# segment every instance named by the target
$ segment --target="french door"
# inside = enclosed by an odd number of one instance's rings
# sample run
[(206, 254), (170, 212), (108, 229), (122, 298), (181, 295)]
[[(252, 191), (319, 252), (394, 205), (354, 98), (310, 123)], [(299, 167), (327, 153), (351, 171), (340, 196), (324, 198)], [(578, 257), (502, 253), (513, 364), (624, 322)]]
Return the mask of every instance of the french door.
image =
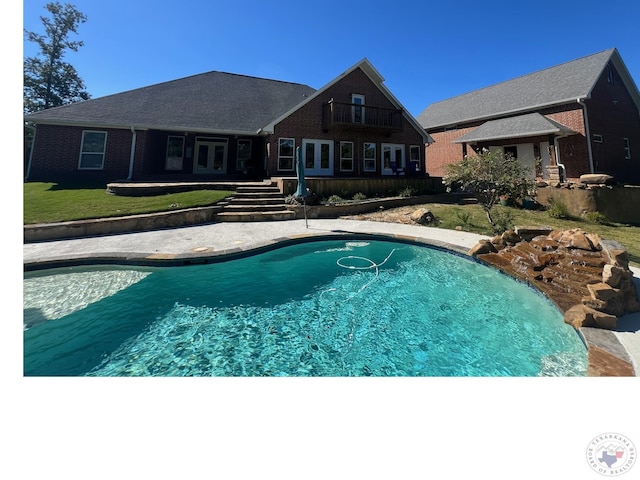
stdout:
[(405, 167), (405, 146), (402, 144), (382, 144), (382, 174), (390, 175), (395, 174), (399, 171), (404, 171)]
[(194, 174), (224, 174), (227, 170), (227, 142), (214, 141), (196, 140), (195, 149), (194, 170)]
[(333, 141), (321, 140), (303, 139), (302, 144), (303, 159), (305, 167), (305, 175), (333, 175), (334, 156), (333, 151), (334, 146)]

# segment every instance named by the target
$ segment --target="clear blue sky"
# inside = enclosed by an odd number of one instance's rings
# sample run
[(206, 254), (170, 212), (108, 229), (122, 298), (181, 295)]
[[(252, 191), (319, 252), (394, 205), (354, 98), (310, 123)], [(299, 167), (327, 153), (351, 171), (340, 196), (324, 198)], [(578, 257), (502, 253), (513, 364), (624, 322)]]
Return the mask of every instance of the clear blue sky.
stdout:
[[(406, 1), (354, 0), (311, 2), (284, 0), (261, 1), (243, 0), (122, 1), (70, 0), (88, 19), (73, 37), (85, 43), (78, 52), (69, 52), (65, 60), (74, 65), (93, 98), (214, 70), (302, 83), (318, 89), (363, 58), (368, 58), (386, 80), (385, 84), (415, 117), (431, 103), (613, 47), (618, 49), (636, 84), (640, 84), (640, 41), (637, 36), (640, 20), (640, 2), (633, 0), (496, 1)], [(24, 29), (42, 33), (41, 15), (47, 14), (44, 0), (24, 0)], [(37, 54), (36, 44), (24, 42), (24, 57)]]

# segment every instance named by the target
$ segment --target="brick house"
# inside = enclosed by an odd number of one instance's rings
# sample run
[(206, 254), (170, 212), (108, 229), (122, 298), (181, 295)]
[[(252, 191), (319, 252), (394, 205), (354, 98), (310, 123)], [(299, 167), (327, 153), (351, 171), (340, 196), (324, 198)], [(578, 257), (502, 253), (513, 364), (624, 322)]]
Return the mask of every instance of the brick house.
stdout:
[(613, 176), (618, 183), (640, 184), (640, 94), (618, 51), (614, 48), (432, 104), (416, 118), (436, 142), (426, 147), (426, 171), (433, 176), (442, 176), (445, 172), (444, 165), (462, 160), (463, 156), (485, 149), (498, 149), (531, 167), (531, 171), (544, 178), (575, 179), (586, 173), (605, 173)]
[(72, 179), (121, 180), (233, 180), (295, 175), (294, 151), (300, 145), (308, 176), (331, 177), (380, 177), (390, 175), (424, 176), (424, 146), (431, 138), (384, 85), (384, 80), (366, 58), (318, 90), (299, 84), (220, 72), (210, 72), (26, 115), (25, 119), (36, 131), (26, 168), (25, 177), (27, 181)]

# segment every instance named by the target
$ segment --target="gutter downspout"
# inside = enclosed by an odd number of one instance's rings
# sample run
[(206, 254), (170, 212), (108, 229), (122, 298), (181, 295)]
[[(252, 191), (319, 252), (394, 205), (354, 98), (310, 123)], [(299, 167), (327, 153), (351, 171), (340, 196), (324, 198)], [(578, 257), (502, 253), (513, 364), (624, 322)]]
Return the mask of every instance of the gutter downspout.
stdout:
[(135, 151), (136, 146), (137, 134), (134, 127), (132, 126), (131, 128), (132, 136), (131, 151), (130, 155), (129, 170), (127, 180), (131, 180), (132, 178), (134, 165)]
[(32, 158), (37, 130), (34, 126), (25, 125), (25, 128), (29, 129), (33, 131), (33, 135), (31, 143), (31, 149), (30, 147), (29, 157), (27, 161), (27, 166), (24, 179), (26, 182), (29, 178), (30, 174), (30, 170), (32, 162)]
[(584, 104), (584, 99), (578, 98), (576, 100), (578, 104), (582, 106), (585, 125), (585, 133), (587, 141), (588, 153), (589, 161), (590, 173), (594, 173), (594, 165), (593, 161), (591, 141), (590, 130), (587, 111), (587, 107), (585, 103)]
[(556, 163), (562, 170), (561, 182), (566, 181), (566, 168), (564, 164), (560, 162), (560, 151), (559, 140), (563, 138), (565, 138), (569, 136), (568, 134), (564, 134), (562, 135), (556, 136), (554, 140), (555, 145), (556, 157)]

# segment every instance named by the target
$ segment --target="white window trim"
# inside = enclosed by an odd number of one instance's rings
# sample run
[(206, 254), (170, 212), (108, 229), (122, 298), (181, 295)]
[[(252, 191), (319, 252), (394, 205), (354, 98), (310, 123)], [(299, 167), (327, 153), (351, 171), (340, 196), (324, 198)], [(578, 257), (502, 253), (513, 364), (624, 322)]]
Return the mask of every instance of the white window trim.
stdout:
[[(82, 138), (79, 158), (78, 165), (78, 170), (104, 170), (104, 162), (106, 150), (106, 146), (108, 133), (107, 131), (89, 130), (83, 130), (82, 134)], [(87, 133), (100, 133), (104, 134), (103, 152), (84, 152), (83, 149), (84, 149), (85, 135)], [(84, 154), (101, 155), (101, 160), (100, 167), (82, 167), (82, 158)]]
[[(375, 172), (377, 169), (377, 144), (374, 142), (363, 142), (363, 171), (366, 172)], [(365, 156), (366, 150), (364, 146), (368, 144), (374, 146), (374, 156), (372, 159)], [(373, 169), (368, 169), (366, 165), (368, 160), (373, 160), (374, 164), (374, 165)]]
[[(183, 166), (184, 153), (185, 147), (185, 137), (183, 136), (169, 135), (167, 138), (167, 147), (165, 159), (165, 170), (182, 170)], [(182, 140), (182, 151), (180, 157), (169, 157), (169, 143), (172, 138), (178, 138)]]
[(388, 148), (394, 149), (399, 147), (401, 151), (401, 165), (397, 165), (397, 170), (403, 173), (406, 169), (406, 158), (405, 145), (401, 144), (381, 143), (381, 163), (382, 175), (396, 175), (391, 168), (385, 168), (384, 163), (384, 151), (385, 147), (390, 147)]
[[(365, 124), (365, 95), (361, 94), (351, 94), (351, 103), (355, 105), (352, 106), (352, 118), (354, 123), (358, 123)], [(355, 116), (356, 108), (360, 108), (360, 121), (358, 122), (355, 121)], [(361, 100), (357, 107), (356, 104), (356, 100)]]
[[(354, 149), (354, 142), (352, 141), (341, 141), (340, 144), (340, 170), (343, 171), (354, 171), (354, 158), (355, 154)], [(345, 144), (351, 144), (351, 158), (346, 157), (342, 157), (342, 146)], [(342, 168), (343, 164), (343, 160), (350, 160), (351, 162), (351, 168), (347, 169)]]
[[(409, 163), (410, 162), (417, 163), (416, 172), (421, 171), (421, 157), (422, 157), (421, 153), (421, 149), (420, 145), (410, 145)], [(411, 154), (414, 149), (416, 149), (418, 153), (418, 156), (417, 161), (411, 158)]]
[[(304, 138), (302, 140), (302, 155), (305, 166), (305, 174), (314, 175), (328, 175), (332, 176), (334, 173), (334, 155), (335, 141), (331, 140)], [(315, 144), (315, 150), (320, 156), (323, 143), (329, 147), (329, 166), (326, 168), (310, 168), (306, 166), (307, 162), (306, 153), (307, 148), (305, 147), (310, 143)]]
[[(278, 170), (283, 171), (295, 171), (295, 153), (296, 149), (295, 138), (286, 137), (278, 138), (277, 149), (278, 147), (278, 156), (277, 160), (278, 164), (277, 163)], [(280, 149), (282, 140), (289, 140), (293, 142), (293, 152), (292, 156), (281, 156)], [(289, 159), (290, 157), (292, 161), (291, 163), (292, 167), (290, 168), (281, 168), (281, 159)]]

